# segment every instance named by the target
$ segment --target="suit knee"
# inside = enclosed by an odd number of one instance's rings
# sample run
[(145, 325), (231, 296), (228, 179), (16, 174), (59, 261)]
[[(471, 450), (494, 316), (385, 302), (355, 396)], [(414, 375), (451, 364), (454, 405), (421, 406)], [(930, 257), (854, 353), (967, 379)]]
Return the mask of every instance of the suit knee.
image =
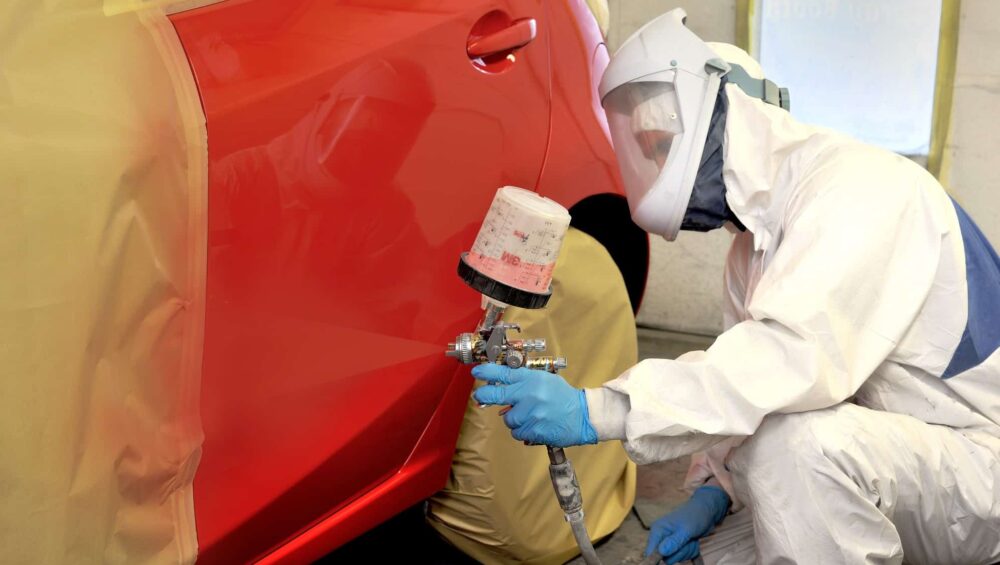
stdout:
[(828, 459), (826, 454), (838, 452), (853, 437), (856, 424), (850, 413), (859, 407), (851, 405), (840, 405), (827, 409), (791, 414), (773, 414), (766, 417), (754, 434), (731, 455), (729, 466), (736, 482), (751, 483), (787, 479), (791, 469), (802, 467), (814, 468)]

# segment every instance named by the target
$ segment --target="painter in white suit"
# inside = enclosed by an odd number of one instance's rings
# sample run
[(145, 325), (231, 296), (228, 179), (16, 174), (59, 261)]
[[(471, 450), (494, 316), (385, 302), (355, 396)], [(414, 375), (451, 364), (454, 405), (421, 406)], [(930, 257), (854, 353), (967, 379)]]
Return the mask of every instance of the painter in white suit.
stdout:
[(673, 10), (647, 24), (623, 44), (606, 70), (600, 89), (634, 220), (647, 231), (673, 240), (681, 229), (705, 231), (725, 226), (736, 233), (725, 268), (725, 330), (708, 350), (688, 353), (675, 360), (645, 360), (599, 389), (577, 391), (553, 374), (483, 366), (476, 376), (492, 383), (475, 392), (480, 402), (513, 405), (504, 417), (516, 438), (557, 446), (620, 439), (633, 459), (643, 464), (695, 453), (687, 481), (694, 492), (689, 502), (653, 525), (649, 545), (671, 563), (697, 556), (698, 542), (729, 511), (745, 505), (752, 514), (758, 563), (994, 563), (1000, 556), (1000, 259), (971, 219), (928, 172), (907, 159), (830, 131), (798, 123), (788, 112), (789, 93), (766, 80), (758, 64), (735, 46), (704, 43), (685, 27), (683, 10)]

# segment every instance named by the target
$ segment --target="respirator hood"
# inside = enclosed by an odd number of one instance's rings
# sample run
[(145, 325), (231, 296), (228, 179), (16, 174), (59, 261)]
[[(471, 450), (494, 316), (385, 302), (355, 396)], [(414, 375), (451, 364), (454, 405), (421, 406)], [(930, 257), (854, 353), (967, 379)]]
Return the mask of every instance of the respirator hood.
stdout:
[(675, 9), (651, 21), (629, 38), (616, 53), (606, 70), (599, 87), (599, 93), (606, 112), (633, 219), (643, 229), (671, 240), (676, 238), (694, 185), (721, 79), (730, 67), (712, 48), (684, 26), (686, 15), (683, 9)]
[[(702, 161), (723, 77), (751, 96), (788, 109), (788, 93), (763, 77), (759, 65), (740, 49), (724, 44), (705, 43), (685, 26), (686, 12), (678, 7), (651, 21), (632, 35), (614, 55), (600, 82), (599, 93), (605, 111), (633, 220), (646, 231), (673, 241), (681, 228)], [(732, 57), (744, 65), (727, 63)]]

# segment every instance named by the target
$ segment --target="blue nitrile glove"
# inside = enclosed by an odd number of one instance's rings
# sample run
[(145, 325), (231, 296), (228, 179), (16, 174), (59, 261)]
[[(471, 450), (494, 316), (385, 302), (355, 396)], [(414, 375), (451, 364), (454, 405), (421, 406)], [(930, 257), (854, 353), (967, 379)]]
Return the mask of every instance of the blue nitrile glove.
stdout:
[(481, 405), (510, 405), (511, 409), (503, 416), (505, 424), (512, 430), (512, 436), (516, 439), (533, 443), (559, 447), (597, 443), (598, 439), (596, 432), (590, 423), (585, 393), (571, 386), (560, 376), (544, 371), (524, 368), (512, 369), (506, 366), (493, 364), (483, 364), (472, 369), (473, 377), (490, 383), (475, 390), (474, 397)]
[(663, 557), (663, 561), (670, 564), (692, 559), (700, 554), (698, 540), (710, 532), (725, 515), (731, 503), (730, 497), (721, 487), (706, 485), (695, 490), (689, 500), (673, 511), (654, 522), (651, 528), (647, 545), (644, 555), (649, 556), (655, 548)]

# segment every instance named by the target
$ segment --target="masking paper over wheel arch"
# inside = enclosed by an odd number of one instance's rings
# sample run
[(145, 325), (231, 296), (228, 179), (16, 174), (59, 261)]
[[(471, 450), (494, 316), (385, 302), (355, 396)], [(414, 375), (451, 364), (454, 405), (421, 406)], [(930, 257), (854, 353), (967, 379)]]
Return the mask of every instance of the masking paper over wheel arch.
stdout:
[[(479, 409), (470, 397), (446, 488), (430, 499), (428, 522), (446, 539), (473, 558), (485, 564), (524, 563), (533, 565), (562, 564), (579, 552), (554, 492), (549, 475), (547, 451), (543, 446), (528, 447), (512, 438), (496, 407)], [(524, 338), (547, 338), (547, 355), (566, 356), (569, 366), (561, 373), (572, 386), (594, 389), (637, 363), (637, 340), (635, 324), (626, 287), (614, 261), (602, 245), (584, 232), (569, 228), (554, 272), (551, 300), (543, 310), (508, 309), (503, 320), (520, 324)], [(636, 488), (636, 468), (618, 441), (566, 449), (582, 488), (586, 524), (591, 538), (595, 540), (613, 533), (631, 510)]]
[(150, 9), (106, 17), (101, 0), (9, 0), (0, 4), (0, 355), (2, 382), (0, 421), (0, 545), (5, 563), (168, 563), (193, 561), (197, 552), (191, 485), (200, 454), (201, 436), (198, 407), (204, 304), (206, 153), (204, 122), (194, 82), (174, 30), (161, 11)]

